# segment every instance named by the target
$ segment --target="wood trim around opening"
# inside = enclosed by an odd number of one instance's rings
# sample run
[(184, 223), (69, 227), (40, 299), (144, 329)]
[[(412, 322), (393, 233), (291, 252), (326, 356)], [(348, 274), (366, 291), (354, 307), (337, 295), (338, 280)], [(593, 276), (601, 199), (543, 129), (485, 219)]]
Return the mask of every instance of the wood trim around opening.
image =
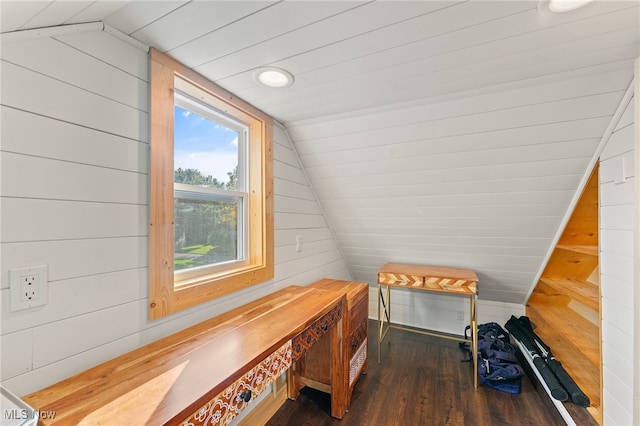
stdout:
[[(273, 119), (261, 111), (211, 82), (168, 56), (152, 48), (150, 52), (150, 171), (149, 228), (149, 319), (158, 319), (173, 313), (271, 279), (274, 275), (273, 232)], [(174, 277), (174, 193), (173, 188), (174, 172), (173, 145), (174, 123), (174, 87), (176, 76), (193, 86), (194, 92), (200, 92), (217, 108), (232, 116), (239, 115), (250, 126), (249, 157), (249, 222), (250, 258), (247, 266), (214, 274), (205, 275), (176, 283)]]

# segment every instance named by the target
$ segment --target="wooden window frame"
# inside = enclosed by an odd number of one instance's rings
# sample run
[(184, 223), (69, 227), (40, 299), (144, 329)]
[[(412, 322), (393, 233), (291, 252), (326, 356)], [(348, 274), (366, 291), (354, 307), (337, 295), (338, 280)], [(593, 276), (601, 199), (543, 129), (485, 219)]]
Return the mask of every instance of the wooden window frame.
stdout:
[[(274, 275), (273, 240), (273, 121), (271, 117), (166, 55), (152, 48), (150, 52), (150, 140), (149, 259), (149, 319), (157, 319), (244, 288), (272, 279)], [(207, 274), (176, 282), (174, 272), (174, 150), (173, 146), (174, 124), (174, 95), (176, 78), (187, 83), (193, 90), (190, 95), (196, 94), (206, 103), (249, 125), (249, 244), (250, 256), (248, 265), (215, 273)]]

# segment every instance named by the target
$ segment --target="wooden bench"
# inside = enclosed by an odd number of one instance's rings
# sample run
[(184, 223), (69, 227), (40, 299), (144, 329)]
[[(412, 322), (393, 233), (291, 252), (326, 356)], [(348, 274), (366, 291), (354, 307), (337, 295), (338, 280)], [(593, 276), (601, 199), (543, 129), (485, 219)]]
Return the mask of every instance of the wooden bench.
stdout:
[[(309, 287), (291, 286), (106, 362), (58, 383), (24, 397), (25, 401), (36, 409), (57, 412), (53, 419), (40, 420), (40, 424), (151, 424), (155, 425), (174, 424), (196, 425), (201, 424), (224, 424), (239, 413), (323, 336), (328, 335), (330, 342), (330, 358), (336, 367), (331, 371), (333, 383), (342, 383), (349, 374), (339, 367), (345, 364), (341, 340), (343, 323), (342, 319), (347, 307), (345, 294)], [(331, 415), (340, 419), (347, 409), (346, 390), (336, 385), (331, 395)]]

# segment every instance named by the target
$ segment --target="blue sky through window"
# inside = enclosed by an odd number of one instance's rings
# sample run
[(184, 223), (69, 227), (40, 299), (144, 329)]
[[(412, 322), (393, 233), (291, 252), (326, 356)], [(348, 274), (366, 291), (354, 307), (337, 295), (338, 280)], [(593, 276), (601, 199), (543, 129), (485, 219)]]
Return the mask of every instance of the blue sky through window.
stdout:
[(223, 125), (176, 105), (174, 111), (175, 116), (174, 139), (174, 168), (186, 168), (199, 169), (204, 176), (212, 176), (222, 182), (228, 182), (227, 172), (232, 172), (238, 164), (238, 132)]

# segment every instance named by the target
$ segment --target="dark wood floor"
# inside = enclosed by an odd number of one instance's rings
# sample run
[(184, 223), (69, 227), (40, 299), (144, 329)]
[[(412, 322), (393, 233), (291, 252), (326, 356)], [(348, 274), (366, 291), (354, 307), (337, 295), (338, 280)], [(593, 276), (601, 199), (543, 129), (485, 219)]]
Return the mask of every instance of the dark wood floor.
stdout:
[(328, 395), (308, 388), (304, 389), (295, 401), (288, 400), (270, 420), (268, 426), (285, 425), (375, 425), (379, 426), (394, 425), (564, 425), (565, 423), (554, 408), (538, 394), (529, 378), (524, 377), (521, 394), (507, 394), (482, 385), (475, 391), (473, 387), (472, 364), (460, 362), (464, 356), (456, 341), (392, 329), (391, 334), (392, 344), (384, 343), (381, 351), (382, 363), (377, 364), (376, 323), (370, 320), (369, 341), (369, 372), (360, 378), (355, 387), (350, 409), (341, 420), (330, 418), (330, 399)]

